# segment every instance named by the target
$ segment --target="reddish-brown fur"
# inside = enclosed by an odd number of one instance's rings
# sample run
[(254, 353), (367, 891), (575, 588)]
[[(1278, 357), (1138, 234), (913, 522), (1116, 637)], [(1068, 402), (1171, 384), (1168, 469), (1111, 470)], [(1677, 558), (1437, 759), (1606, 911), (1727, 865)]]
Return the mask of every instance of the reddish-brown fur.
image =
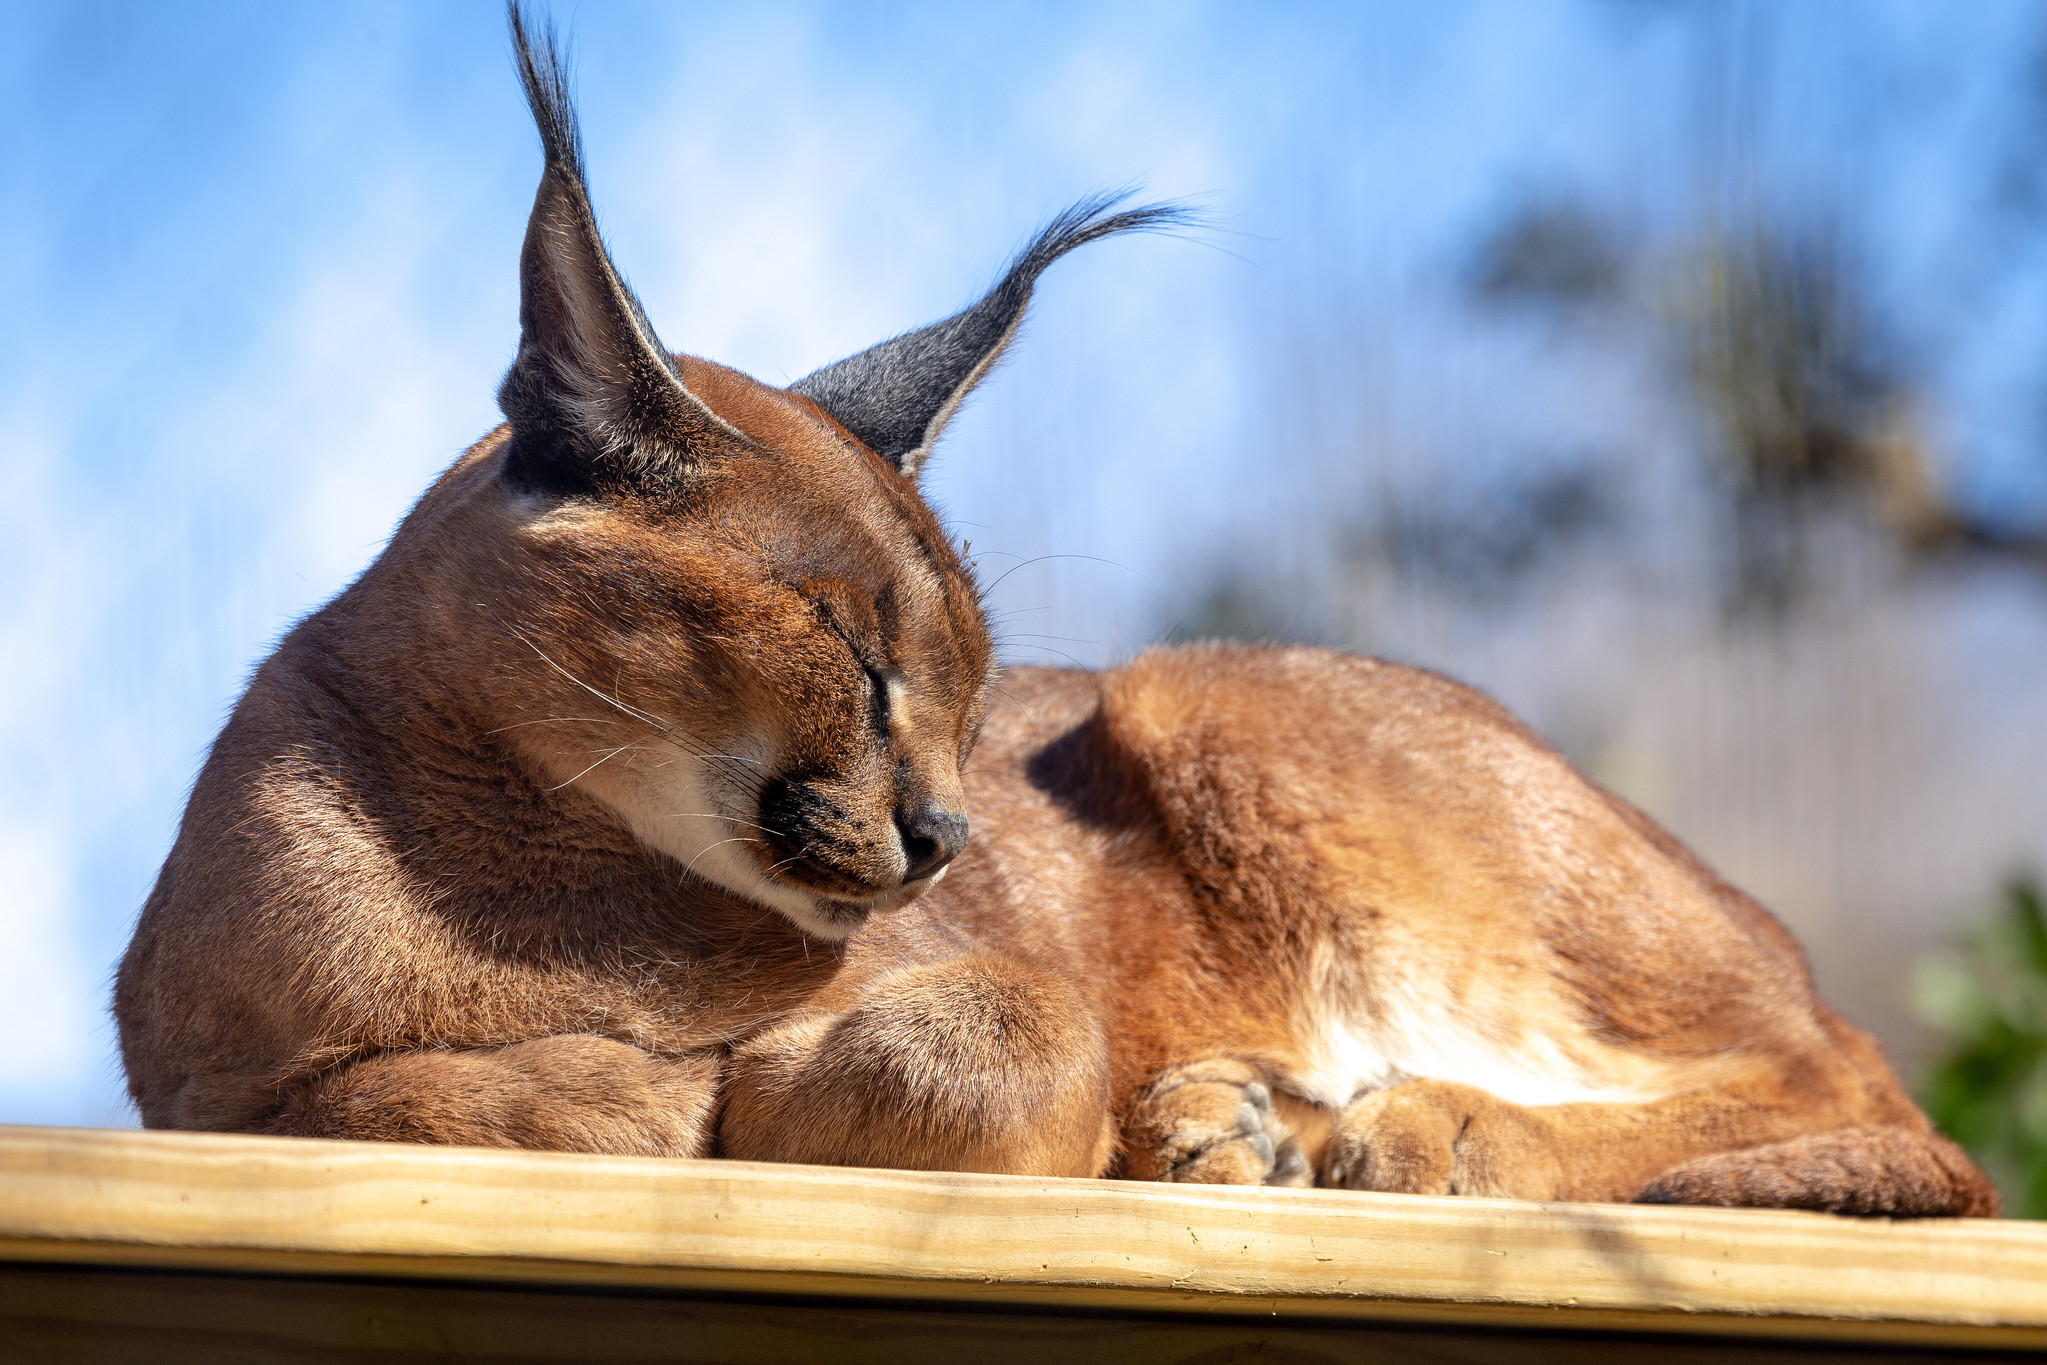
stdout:
[[(581, 408), (488, 435), (434, 484), (363, 577), (291, 633), (258, 672), (212, 751), (119, 975), (115, 1004), (133, 1095), (150, 1126), (1065, 1175), (1292, 1183), (1539, 1198), (1784, 1204), (1865, 1213), (1992, 1213), (1990, 1186), (1919, 1114), (1870, 1042), (1818, 1002), (1797, 948), (1777, 923), (1634, 810), (1594, 787), (1488, 700), (1432, 674), (1323, 651), (1211, 646), (1149, 652), (1106, 674), (1013, 668), (995, 678), (971, 574), (908, 478), (809, 401), (698, 359), (679, 358), (671, 394), (688, 425), (582, 445)], [(513, 375), (556, 346), (612, 345), (576, 382), (666, 385), (657, 365), (624, 378), (632, 337), (605, 332), (599, 248), (574, 236), (575, 189), (549, 166), (528, 247), (528, 337)], [(586, 490), (551, 492), (517, 473), (529, 430), (607, 471)], [(912, 823), (970, 812), (973, 842), (938, 876), (916, 868)], [(670, 439), (660, 470), (607, 464)]]

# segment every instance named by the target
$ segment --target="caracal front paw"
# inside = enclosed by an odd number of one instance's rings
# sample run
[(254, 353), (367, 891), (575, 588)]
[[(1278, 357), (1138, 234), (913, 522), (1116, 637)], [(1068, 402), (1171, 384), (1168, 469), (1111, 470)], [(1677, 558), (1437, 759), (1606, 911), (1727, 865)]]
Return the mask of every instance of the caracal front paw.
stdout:
[(1312, 1184), (1312, 1171), (1288, 1125), (1274, 1111), (1270, 1092), (1256, 1067), (1233, 1059), (1213, 1059), (1172, 1068), (1161, 1076), (1135, 1110), (1126, 1128), (1125, 1173), (1132, 1178), (1182, 1183), (1303, 1186)]

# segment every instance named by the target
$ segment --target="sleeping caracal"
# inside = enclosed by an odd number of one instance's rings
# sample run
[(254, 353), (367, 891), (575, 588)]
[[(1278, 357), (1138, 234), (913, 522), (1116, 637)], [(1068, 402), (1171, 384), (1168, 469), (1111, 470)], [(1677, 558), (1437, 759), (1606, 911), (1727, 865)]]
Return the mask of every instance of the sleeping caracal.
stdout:
[(917, 471), (956, 406), (1003, 352), (1041, 270), (1083, 242), (1175, 221), (1174, 211), (1089, 200), (1053, 220), (979, 303), (779, 389), (663, 346), (605, 254), (589, 206), (574, 115), (552, 39), (532, 43), (515, 4), (513, 40), (546, 160), (521, 259), (520, 347), (498, 395), (506, 420), (435, 481), (361, 578), (294, 629), (258, 671), (211, 752), (120, 971), (114, 1002), (133, 1096), (150, 1126), (635, 1153), (1566, 1199), (1778, 1204), (1856, 1212), (1991, 1213), (1995, 1195), (1958, 1149), (1932, 1133), (1870, 1041), (1820, 1003), (1789, 935), (1643, 816), (1590, 783), (1488, 700), (1430, 673), (1322, 651), (1209, 646), (1148, 652), (1109, 672), (996, 670), (973, 575), (917, 490)]

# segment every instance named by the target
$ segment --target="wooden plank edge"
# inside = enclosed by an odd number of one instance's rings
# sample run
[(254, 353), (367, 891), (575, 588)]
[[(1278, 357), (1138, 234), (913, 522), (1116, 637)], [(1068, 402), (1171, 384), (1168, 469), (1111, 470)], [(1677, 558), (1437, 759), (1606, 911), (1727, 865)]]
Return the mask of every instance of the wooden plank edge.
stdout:
[[(663, 1161), (212, 1135), (0, 1127), (0, 1236), (9, 1260), (344, 1275), (567, 1284), (1100, 1309), (1120, 1312), (1385, 1319), (1478, 1325), (1479, 1319), (1582, 1329), (2038, 1346), (2047, 1330), (2047, 1226), (1981, 1223), (1860, 1223), (1798, 1213), (1537, 1204), (704, 1162)], [(1439, 1255), (1429, 1274), (1411, 1273), (1448, 1239), (1474, 1238), (1535, 1258), (1521, 1273), (1471, 1275)], [(1572, 1253), (1607, 1255), (1639, 1233), (1637, 1285), (1576, 1283)], [(1315, 1232), (1378, 1263), (1378, 1283), (1320, 1278)], [(816, 1222), (915, 1233), (897, 1252), (807, 1235)], [(1271, 1240), (1294, 1243), (1273, 1274), (1243, 1274), (1240, 1255)], [(1866, 1302), (1812, 1279), (1826, 1264), (1881, 1286)], [(1023, 1250), (1013, 1219), (1058, 1216)], [(1093, 1254), (1120, 1229), (1139, 1262)], [(574, 1249), (506, 1234), (508, 1220)], [(1078, 1237), (1068, 1216), (1101, 1223)], [(431, 1197), (441, 1221), (416, 1222)], [(1161, 1229), (1179, 1246), (1160, 1261)], [(1780, 1272), (1807, 1286), (1778, 1292)], [(1063, 1263), (1040, 1275), (1039, 1254)]]

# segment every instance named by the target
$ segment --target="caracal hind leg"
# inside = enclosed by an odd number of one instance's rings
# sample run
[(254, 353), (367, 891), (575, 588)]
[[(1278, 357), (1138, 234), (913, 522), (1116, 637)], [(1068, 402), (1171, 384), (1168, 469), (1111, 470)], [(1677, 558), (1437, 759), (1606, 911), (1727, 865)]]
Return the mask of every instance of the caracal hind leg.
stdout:
[(1662, 1173), (1638, 1196), (1641, 1202), (1797, 1208), (1853, 1215), (1995, 1217), (2000, 1207), (1996, 1190), (1956, 1144), (1934, 1132), (1904, 1125), (1871, 1125), (1809, 1135), (1759, 1147), (1698, 1158)]
[(1474, 1087), (1448, 1082), (1418, 1079), (1373, 1092), (1353, 1101), (1339, 1117), (1325, 1150), (1322, 1183), (1334, 1187), (1390, 1193), (1541, 1199), (1615, 1197), (1580, 1193), (1570, 1187), (1552, 1130), (1542, 1120), (1541, 1111), (1511, 1104)]
[(1517, 1105), (1471, 1085), (1418, 1078), (1355, 1098), (1339, 1116), (1325, 1151), (1321, 1178), (1327, 1186), (1392, 1193), (1621, 1203), (1637, 1199), (1657, 1174), (1696, 1157), (1790, 1137), (1814, 1126), (1814, 1116), (1785, 1101), (1774, 1086), (1751, 1095), (1738, 1088), (1709, 1089), (1644, 1103), (1575, 1103), (1541, 1106)]
[(1086, 1000), (1066, 981), (1004, 957), (977, 955), (895, 971), (873, 983), (845, 1011), (810, 1014), (777, 1026), (735, 1048), (719, 1130), (720, 1154), (732, 1158), (880, 1167), (1085, 1177), (1101, 1174), (1113, 1152), (1114, 1129), (1109, 1116), (1106, 1046)]
[(1128, 1178), (1182, 1183), (1303, 1186), (1312, 1184), (1313, 1173), (1289, 1124), (1275, 1110), (1270, 1090), (1260, 1070), (1246, 1062), (1223, 1057), (1170, 1068), (1153, 1085), (1125, 1123), (1124, 1173)]
[(1923, 1127), (1898, 1122), (1812, 1131), (1824, 1117), (1785, 1100), (1780, 1089), (1711, 1089), (1640, 1104), (1580, 1103), (1524, 1108), (1467, 1085), (1417, 1079), (1360, 1097), (1340, 1115), (1326, 1150), (1322, 1181), (1331, 1186), (1385, 1192), (1551, 1200), (1722, 1204), (1907, 1215), (1984, 1215), (1995, 1211), (1995, 1192), (1956, 1146)]
[(257, 1131), (273, 1134), (611, 1154), (690, 1157), (708, 1155), (721, 1055), (715, 1050), (660, 1057), (618, 1041), (591, 1035), (559, 1035), (493, 1048), (391, 1052), (348, 1064), (296, 1086)]

